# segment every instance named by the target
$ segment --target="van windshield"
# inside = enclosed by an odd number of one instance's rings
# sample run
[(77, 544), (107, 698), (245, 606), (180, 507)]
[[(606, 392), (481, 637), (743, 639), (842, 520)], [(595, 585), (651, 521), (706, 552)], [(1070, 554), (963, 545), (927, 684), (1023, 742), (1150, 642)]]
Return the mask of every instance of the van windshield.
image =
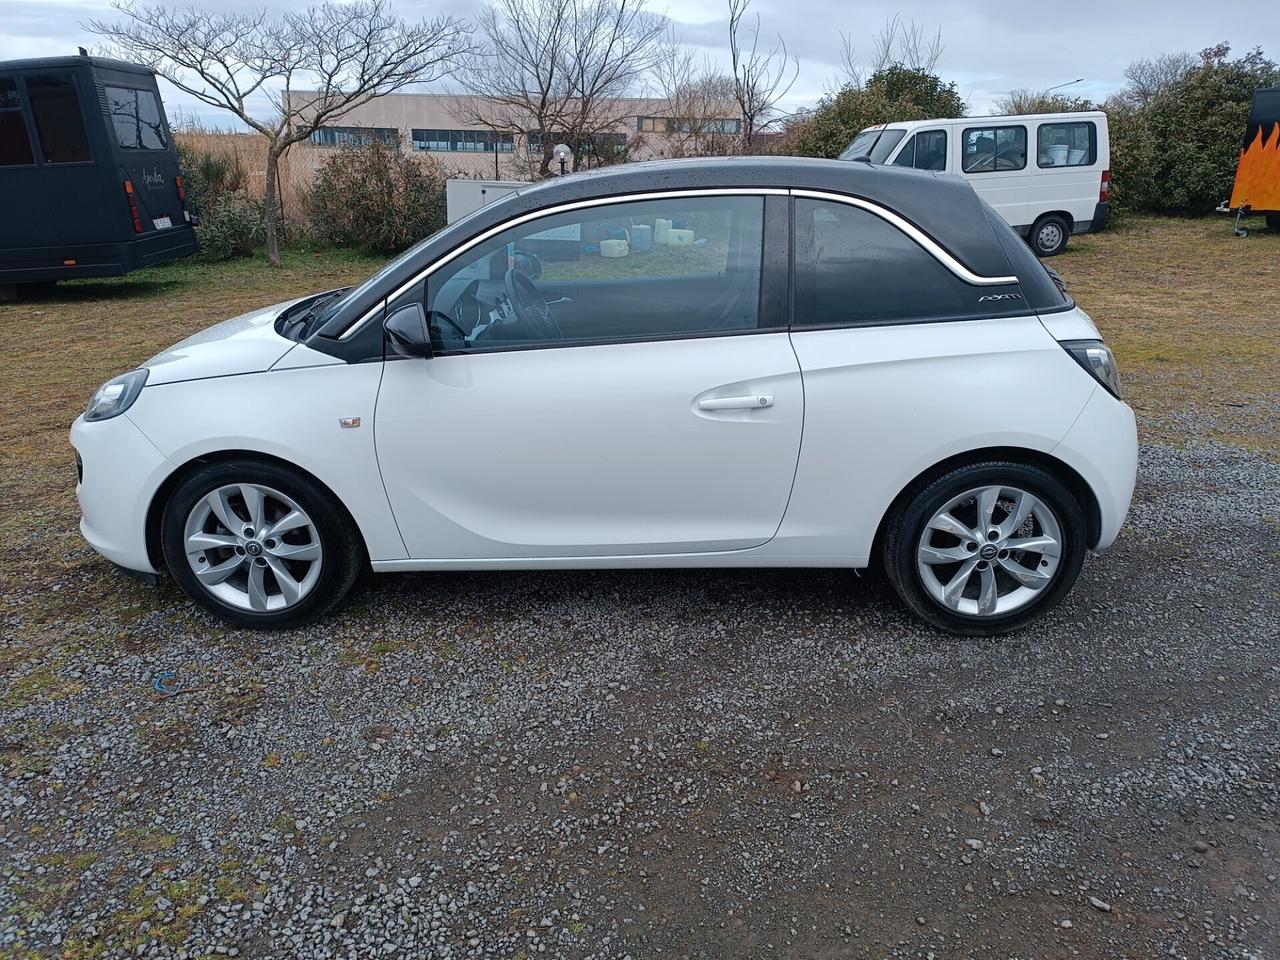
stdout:
[(843, 152), (839, 156), (839, 160), (852, 160), (869, 154), (872, 163), (882, 164), (908, 132), (901, 129), (870, 128), (860, 132)]

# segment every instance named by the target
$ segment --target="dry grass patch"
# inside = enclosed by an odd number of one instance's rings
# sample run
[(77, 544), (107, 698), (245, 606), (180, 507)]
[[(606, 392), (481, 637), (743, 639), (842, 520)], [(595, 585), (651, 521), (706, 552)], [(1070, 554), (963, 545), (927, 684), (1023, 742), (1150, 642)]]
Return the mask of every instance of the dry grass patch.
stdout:
[(1186, 412), (1194, 411), (1206, 435), (1280, 455), (1280, 431), (1275, 426), (1280, 400), (1280, 327), (1275, 316), (1280, 291), (1280, 235), (1266, 230), (1260, 219), (1249, 222), (1251, 237), (1235, 238), (1228, 217), (1202, 219), (1134, 218), (1111, 232), (1073, 238), (1067, 253), (1051, 261), (1069, 283), (1069, 292), (1094, 319), (1117, 354), (1126, 398), (1139, 412), (1145, 435), (1178, 442), (1186, 438)]

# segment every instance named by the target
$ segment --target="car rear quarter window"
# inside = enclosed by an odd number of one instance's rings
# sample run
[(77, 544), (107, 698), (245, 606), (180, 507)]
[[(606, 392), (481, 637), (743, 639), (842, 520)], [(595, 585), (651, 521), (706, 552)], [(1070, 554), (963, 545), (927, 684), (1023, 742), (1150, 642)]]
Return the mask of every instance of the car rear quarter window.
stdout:
[(21, 108), (21, 102), (16, 79), (11, 77), (0, 77), (0, 166), (28, 165), (33, 163), (32, 147)]
[(152, 90), (108, 86), (104, 88), (109, 114), (118, 145), (125, 149), (159, 150), (168, 148), (168, 138), (158, 98)]
[(70, 75), (42, 74), (27, 77), (25, 81), (30, 105), (44, 162), (51, 164), (90, 162), (91, 156), (78, 93)]
[(874, 213), (846, 204), (809, 199), (795, 200), (794, 325), (803, 326), (870, 325), (966, 318), (1012, 312), (1023, 307), (1020, 297), (996, 301), (979, 299), (987, 295), (1016, 292), (1016, 288), (976, 286), (965, 282), (903, 232)]
[(1012, 228), (1005, 219), (984, 200), (978, 198), (988, 222), (1001, 248), (1008, 259), (1011, 272), (1018, 277), (1021, 292), (1029, 308), (1036, 310), (1047, 310), (1062, 309), (1072, 305), (1072, 301), (1051, 275), (1043, 263), (1036, 257), (1027, 244)]

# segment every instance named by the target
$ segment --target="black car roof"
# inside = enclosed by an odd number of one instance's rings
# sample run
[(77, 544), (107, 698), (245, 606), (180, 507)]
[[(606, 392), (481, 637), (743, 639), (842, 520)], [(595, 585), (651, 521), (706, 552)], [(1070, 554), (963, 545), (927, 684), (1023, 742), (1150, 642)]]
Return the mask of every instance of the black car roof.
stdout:
[(828, 191), (858, 197), (891, 209), (925, 231), (977, 274), (1007, 275), (1009, 264), (992, 236), (979, 200), (967, 182), (953, 175), (859, 162), (777, 156), (679, 159), (620, 164), (533, 183), (486, 208), (496, 221), (554, 204), (631, 193), (708, 188), (766, 188)]
[[(893, 211), (919, 228), (975, 273), (986, 276), (1009, 276), (1012, 267), (993, 231), (985, 207), (966, 181), (951, 175), (857, 162), (789, 157), (736, 157), (728, 158), (700, 158), (629, 163), (534, 182), (478, 210), (427, 239), (387, 273), (380, 285), (385, 292), (409, 281), (434, 260), (478, 234), (514, 218), (562, 204), (607, 197), (680, 190), (728, 188), (803, 189), (836, 193), (864, 199)], [(346, 303), (319, 332), (326, 337), (338, 335), (376, 303), (377, 291)]]

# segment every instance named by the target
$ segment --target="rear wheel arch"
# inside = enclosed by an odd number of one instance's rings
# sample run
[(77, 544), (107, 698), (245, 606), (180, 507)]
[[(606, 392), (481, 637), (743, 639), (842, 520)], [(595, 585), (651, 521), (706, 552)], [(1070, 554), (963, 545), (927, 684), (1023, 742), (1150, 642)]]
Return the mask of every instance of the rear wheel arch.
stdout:
[(905, 485), (883, 512), (878, 524), (871, 551), (873, 561), (880, 556), (886, 530), (893, 517), (922, 488), (938, 477), (960, 467), (992, 460), (1012, 461), (1039, 467), (1052, 474), (1070, 490), (1084, 512), (1088, 537), (1087, 544), (1091, 549), (1101, 537), (1101, 510), (1097, 497), (1085, 479), (1067, 463), (1049, 454), (1027, 448), (1011, 447), (985, 447), (951, 456), (922, 471)]
[(360, 533), (359, 541), (365, 552), (365, 563), (370, 555), (362, 532), (347, 507), (328, 484), (311, 472), (283, 458), (250, 450), (223, 450), (191, 458), (172, 471), (156, 490), (147, 511), (145, 533), (148, 558), (154, 569), (164, 571), (166, 566), (162, 542), (162, 521), (165, 509), (173, 493), (181, 483), (198, 470), (208, 466), (227, 462), (244, 461), (269, 464), (299, 473), (321, 487), (343, 511), (354, 529)]

